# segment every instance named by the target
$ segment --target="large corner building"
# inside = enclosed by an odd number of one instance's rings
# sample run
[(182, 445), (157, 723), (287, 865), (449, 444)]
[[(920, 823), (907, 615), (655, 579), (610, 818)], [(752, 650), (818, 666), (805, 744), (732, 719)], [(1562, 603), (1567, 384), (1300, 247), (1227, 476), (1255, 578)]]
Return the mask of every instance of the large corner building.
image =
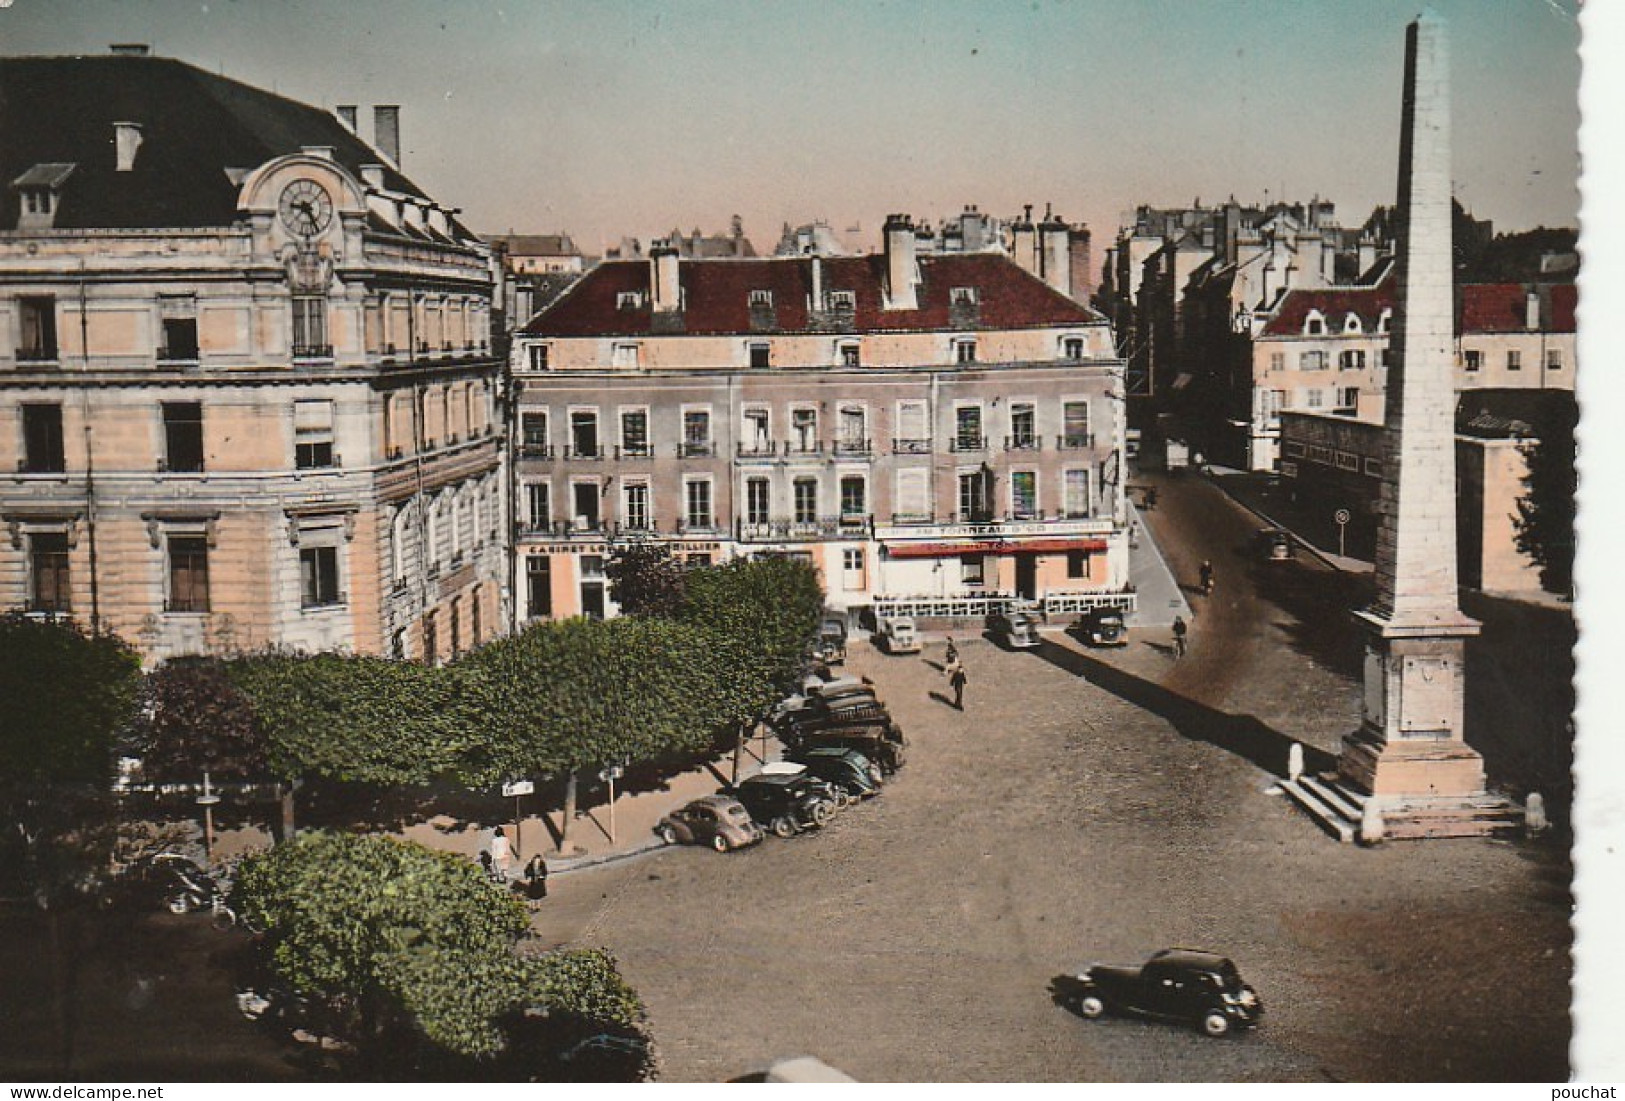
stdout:
[(273, 645), (438, 658), (478, 642), (502, 627), (506, 518), (496, 392), (501, 367), (490, 346), (490, 255), (445, 207), (400, 172), (398, 109), (378, 106), (374, 144), (358, 137), (355, 107), (328, 113), (133, 47), (110, 57), (0, 58), (0, 450), (10, 455), (0, 487), (0, 605), (94, 621), (137, 643), (148, 659)]
[(604, 577), (605, 559), (623, 542), (657, 539), (689, 562), (767, 553), (805, 557), (820, 571), (832, 607), (886, 614), (972, 617), (1024, 599), (1063, 616), (1102, 603), (1130, 606), (1122, 483), (1123, 370), (1105, 318), (1000, 254), (928, 254), (909, 219), (894, 215), (885, 226), (884, 252), (870, 256), (690, 259), (661, 244), (646, 259), (604, 262), (526, 325), (515, 338), (516, 610), (520, 619), (613, 614)]

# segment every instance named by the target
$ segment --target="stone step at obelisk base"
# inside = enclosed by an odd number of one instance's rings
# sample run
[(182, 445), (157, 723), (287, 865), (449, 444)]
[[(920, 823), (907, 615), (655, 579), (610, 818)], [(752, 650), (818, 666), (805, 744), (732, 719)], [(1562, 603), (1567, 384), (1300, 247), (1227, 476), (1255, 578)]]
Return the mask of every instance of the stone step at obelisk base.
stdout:
[(1279, 784), (1284, 792), (1330, 834), (1345, 843), (1394, 840), (1502, 836), (1522, 833), (1525, 828), (1524, 808), (1507, 797), (1487, 792), (1466, 796), (1373, 796), (1341, 781), (1335, 772), (1316, 777), (1306, 774)]

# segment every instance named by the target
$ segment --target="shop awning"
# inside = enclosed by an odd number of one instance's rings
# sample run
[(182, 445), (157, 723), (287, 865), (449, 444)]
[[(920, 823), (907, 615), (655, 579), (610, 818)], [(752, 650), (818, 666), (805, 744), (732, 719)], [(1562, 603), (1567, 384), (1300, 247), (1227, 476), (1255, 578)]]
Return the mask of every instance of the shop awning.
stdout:
[(1108, 544), (1103, 538), (1036, 538), (1012, 540), (983, 540), (959, 542), (923, 542), (886, 544), (887, 553), (893, 558), (938, 557), (972, 554), (1061, 553), (1076, 551), (1098, 552), (1107, 550)]

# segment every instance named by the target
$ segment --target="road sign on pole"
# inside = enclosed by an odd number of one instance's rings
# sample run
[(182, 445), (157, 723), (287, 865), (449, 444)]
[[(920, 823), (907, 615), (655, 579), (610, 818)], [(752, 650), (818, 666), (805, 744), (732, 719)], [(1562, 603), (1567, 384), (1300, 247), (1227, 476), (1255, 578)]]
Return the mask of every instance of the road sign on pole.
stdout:
[(1345, 556), (1345, 540), (1346, 526), (1350, 521), (1351, 515), (1348, 509), (1340, 508), (1334, 512), (1334, 519), (1339, 527), (1339, 556)]

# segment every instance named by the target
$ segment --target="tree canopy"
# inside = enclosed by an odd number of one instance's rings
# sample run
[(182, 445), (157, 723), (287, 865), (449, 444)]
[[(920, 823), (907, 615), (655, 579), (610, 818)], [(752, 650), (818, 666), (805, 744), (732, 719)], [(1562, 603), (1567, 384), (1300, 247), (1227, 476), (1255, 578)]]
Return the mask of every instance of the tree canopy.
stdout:
[(1571, 402), (1551, 405), (1535, 427), (1537, 438), (1520, 448), (1527, 468), (1523, 481), (1526, 494), (1516, 502), (1515, 543), (1539, 568), (1543, 587), (1552, 592), (1570, 596), (1573, 590), (1577, 478), (1575, 426), (1579, 407)]
[(604, 568), (610, 584), (610, 595), (625, 615), (673, 615), (682, 603), (688, 569), (674, 558), (667, 545), (649, 542), (638, 542), (617, 547)]

